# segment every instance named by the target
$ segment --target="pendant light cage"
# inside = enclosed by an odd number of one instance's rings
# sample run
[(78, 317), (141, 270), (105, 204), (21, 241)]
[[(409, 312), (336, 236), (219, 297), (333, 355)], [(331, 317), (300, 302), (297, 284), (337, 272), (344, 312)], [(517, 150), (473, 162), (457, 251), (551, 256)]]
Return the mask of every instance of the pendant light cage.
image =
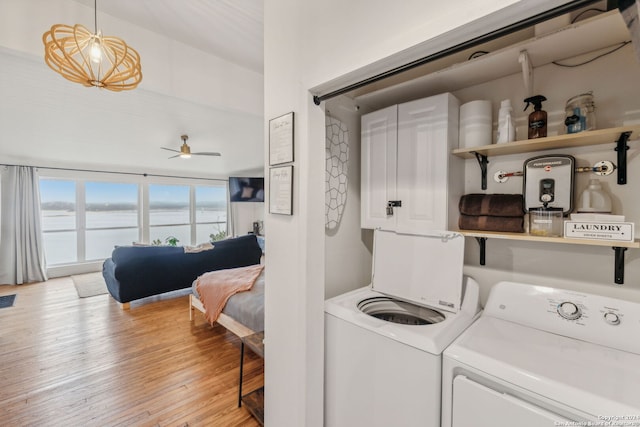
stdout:
[(95, 10), (96, 32), (92, 33), (85, 27), (79, 24), (72, 26), (61, 24), (53, 25), (50, 30), (44, 33), (43, 40), (45, 47), (45, 61), (48, 66), (68, 80), (89, 87), (98, 87), (117, 92), (136, 88), (142, 79), (140, 57), (137, 51), (129, 46), (120, 38), (109, 36), (103, 36), (97, 29), (97, 10)]

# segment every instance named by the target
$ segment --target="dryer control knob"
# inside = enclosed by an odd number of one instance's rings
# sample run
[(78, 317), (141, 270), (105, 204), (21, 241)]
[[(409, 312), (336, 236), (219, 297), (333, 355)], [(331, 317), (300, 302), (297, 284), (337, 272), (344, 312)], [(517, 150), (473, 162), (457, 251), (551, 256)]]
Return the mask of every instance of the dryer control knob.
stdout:
[(616, 313), (612, 312), (608, 312), (604, 314), (604, 319), (608, 324), (613, 325), (619, 325), (620, 323), (620, 319), (618, 315)]
[(557, 312), (562, 317), (569, 320), (575, 320), (581, 317), (582, 314), (581, 311), (577, 305), (571, 302), (566, 301), (559, 304), (557, 308)]

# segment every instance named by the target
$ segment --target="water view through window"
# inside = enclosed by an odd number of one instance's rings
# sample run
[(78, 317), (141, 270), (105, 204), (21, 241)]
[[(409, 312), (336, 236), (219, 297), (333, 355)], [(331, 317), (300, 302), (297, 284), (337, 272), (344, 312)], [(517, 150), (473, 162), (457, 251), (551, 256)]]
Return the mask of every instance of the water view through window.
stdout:
[(40, 179), (40, 187), (42, 224), (43, 237), (47, 264), (51, 265), (78, 262), (77, 249), (76, 210), (76, 185), (74, 181), (66, 180), (56, 180)]
[[(192, 185), (170, 185), (100, 182), (87, 182), (79, 180), (40, 178), (42, 222), (46, 259), (49, 266), (107, 259), (116, 245), (130, 245), (134, 242), (142, 242), (142, 236), (148, 236), (147, 244), (155, 241), (165, 245), (167, 237), (176, 237), (181, 245), (197, 244), (211, 240), (209, 236), (226, 232), (227, 212), (227, 194), (225, 185), (200, 186)], [(148, 224), (143, 224), (144, 208), (148, 209)], [(144, 192), (148, 194), (148, 207), (143, 206)]]
[(139, 240), (139, 226), (138, 185), (126, 183), (86, 182), (85, 187), (85, 260), (95, 260), (108, 258), (116, 245), (130, 244)]

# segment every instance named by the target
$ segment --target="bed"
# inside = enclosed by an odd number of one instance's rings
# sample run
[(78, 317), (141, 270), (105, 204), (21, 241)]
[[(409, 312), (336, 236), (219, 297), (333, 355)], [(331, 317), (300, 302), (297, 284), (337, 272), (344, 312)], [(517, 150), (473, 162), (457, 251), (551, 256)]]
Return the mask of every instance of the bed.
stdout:
[[(216, 322), (239, 337), (242, 338), (264, 330), (264, 268), (250, 290), (237, 293), (229, 298)], [(196, 280), (192, 285), (192, 293), (190, 296), (190, 320), (193, 320), (194, 308), (204, 314), (205, 309), (199, 298), (198, 292), (196, 288)]]

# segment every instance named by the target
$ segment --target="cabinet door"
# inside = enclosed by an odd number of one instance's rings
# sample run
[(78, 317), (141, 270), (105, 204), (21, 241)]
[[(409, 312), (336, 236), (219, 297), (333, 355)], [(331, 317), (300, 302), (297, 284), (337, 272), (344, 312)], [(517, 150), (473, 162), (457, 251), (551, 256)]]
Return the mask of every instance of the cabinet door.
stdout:
[(394, 209), (394, 215), (387, 215), (387, 203), (391, 200), (397, 200), (396, 195), (397, 134), (397, 106), (393, 106), (361, 116), (361, 228), (381, 228), (387, 230), (395, 230), (395, 215), (400, 209)]
[(448, 161), (453, 127), (457, 128), (458, 102), (451, 94), (443, 94), (402, 104), (398, 108), (398, 155), (397, 178), (397, 195), (402, 204), (396, 219), (398, 232), (422, 233), (431, 230), (447, 230), (448, 190)]

